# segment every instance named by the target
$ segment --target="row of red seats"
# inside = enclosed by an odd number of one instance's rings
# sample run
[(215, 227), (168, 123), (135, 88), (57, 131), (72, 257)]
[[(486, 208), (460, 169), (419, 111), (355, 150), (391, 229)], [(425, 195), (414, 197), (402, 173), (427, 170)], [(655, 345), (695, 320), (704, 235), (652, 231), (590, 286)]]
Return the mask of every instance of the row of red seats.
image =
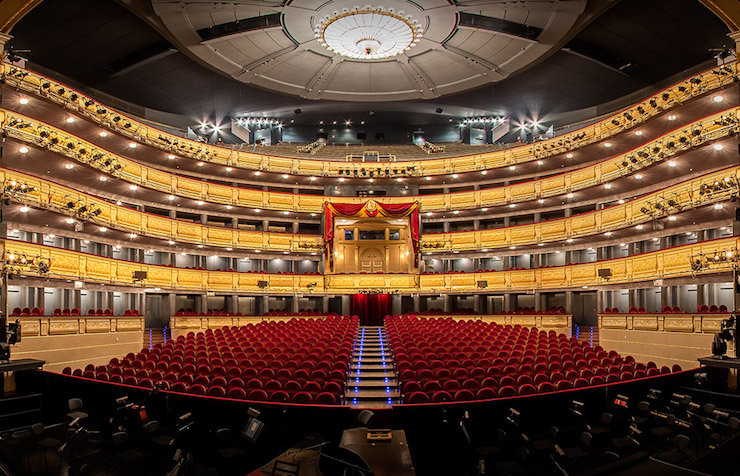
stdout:
[[(217, 309), (210, 309), (205, 313), (197, 313), (196, 311), (189, 309), (180, 309), (176, 311), (176, 316), (212, 316), (257, 317), (260, 316), (251, 316), (248, 314), (244, 314), (240, 312), (233, 312)], [(273, 316), (288, 317), (300, 317), (304, 316), (308, 317), (312, 316), (337, 315), (333, 313), (327, 314), (315, 310), (307, 311), (300, 311), (296, 313), (280, 310), (271, 310), (263, 316), (275, 317)]]
[[(713, 305), (709, 306), (705, 305), (697, 305), (697, 313), (727, 313), (728, 309), (726, 305), (719, 305), (721, 306)], [(662, 306), (660, 313), (690, 313), (690, 311), (684, 311), (678, 306)], [(647, 313), (644, 307), (639, 307), (631, 306), (628, 313), (632, 314), (637, 313)], [(608, 307), (602, 312), (615, 314), (621, 311), (616, 307), (612, 308)]]
[(597, 385), (668, 373), (681, 370), (680, 366), (658, 368), (654, 363), (638, 363), (630, 356), (623, 358), (615, 351), (607, 352), (599, 346), (593, 347), (553, 331), (545, 332), (518, 326), (506, 326), (478, 321), (457, 321), (450, 319), (424, 319), (402, 316), (386, 316), (386, 326), (396, 362), (404, 403), (415, 403), (457, 401), (505, 397)]
[(330, 316), (322, 319), (293, 319), (282, 322), (262, 322), (240, 327), (229, 327), (181, 336), (166, 343), (143, 349), (137, 354), (130, 353), (120, 360), (114, 358), (105, 366), (87, 365), (84, 370), (65, 368), (62, 373), (149, 388), (156, 386), (162, 389), (202, 395), (297, 403), (338, 404), (342, 402), (352, 350), (359, 323), (357, 316)]
[[(23, 308), (15, 307), (9, 317), (44, 316), (44, 307), (40, 308), (36, 307), (32, 308)], [(70, 309), (67, 308), (63, 309), (58, 308), (53, 311), (52, 316), (80, 316), (80, 308)], [(88, 316), (111, 316), (115, 315), (112, 309), (89, 309), (87, 313)], [(124, 316), (139, 316), (140, 314), (137, 309), (128, 309), (124, 311)]]

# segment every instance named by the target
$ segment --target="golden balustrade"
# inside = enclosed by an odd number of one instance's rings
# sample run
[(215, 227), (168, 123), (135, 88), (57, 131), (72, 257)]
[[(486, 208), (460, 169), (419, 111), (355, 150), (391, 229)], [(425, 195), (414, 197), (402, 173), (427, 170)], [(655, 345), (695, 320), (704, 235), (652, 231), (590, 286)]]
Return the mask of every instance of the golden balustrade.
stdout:
[[(193, 199), (234, 206), (309, 213), (321, 213), (325, 202), (359, 203), (367, 199), (358, 197), (332, 197), (265, 191), (219, 184), (167, 172), (109, 152), (62, 130), (12, 111), (0, 110), (0, 127), (9, 136), (30, 144), (41, 146), (133, 184)], [(718, 140), (737, 132), (739, 108), (731, 108), (708, 116), (663, 135), (638, 149), (572, 171), (510, 185), (479, 190), (409, 197), (376, 197), (377, 202), (392, 203), (419, 202), (423, 212), (444, 211), (496, 206), (555, 196), (580, 190), (612, 181), (709, 141)]]
[[(677, 214), (683, 211), (701, 206), (725, 201), (738, 196), (740, 179), (740, 165), (704, 175), (646, 195), (641, 196), (627, 202), (591, 212), (529, 224), (474, 231), (422, 234), (421, 246), (422, 252), (441, 253), (456, 251), (466, 251), (550, 243), (613, 231), (635, 225), (643, 224), (655, 219)], [(702, 188), (715, 183), (727, 184), (717, 193), (702, 193)], [(654, 204), (659, 204), (661, 209), (655, 209)]]
[[(218, 247), (251, 250), (303, 252), (320, 251), (323, 247), (323, 238), (319, 235), (297, 234), (258, 231), (208, 225), (165, 217), (117, 205), (102, 199), (38, 177), (13, 170), (0, 168), (0, 181), (5, 186), (13, 181), (26, 184), (35, 189), (28, 193), (7, 195), (12, 199), (26, 205), (30, 205), (87, 220), (125, 232), (184, 243), (199, 244)], [(84, 206), (86, 210), (85, 215), (81, 217), (79, 211)], [(93, 210), (100, 210), (98, 214), (93, 214)]]
[[(17, 89), (42, 96), (130, 139), (190, 158), (233, 167), (299, 175), (340, 176), (340, 171), (358, 168), (354, 165), (337, 161), (282, 157), (238, 151), (224, 147), (209, 145), (183, 138), (148, 125), (131, 117), (113, 110), (57, 81), (9, 64), (3, 64), (1, 74), (6, 83)], [(738, 63), (732, 63), (697, 74), (680, 82), (630, 107), (570, 133), (539, 142), (493, 152), (456, 157), (403, 161), (390, 165), (391, 169), (406, 169), (391, 176), (425, 176), (485, 170), (518, 164), (554, 155), (600, 141), (642, 123), (687, 100), (731, 84), (738, 74)]]
[[(232, 293), (269, 294), (353, 294), (370, 290), (389, 293), (471, 293), (526, 292), (534, 290), (552, 290), (586, 288), (602, 285), (645, 282), (660, 279), (724, 273), (731, 271), (731, 264), (726, 261), (699, 271), (692, 271), (690, 257), (699, 253), (711, 253), (740, 247), (740, 237), (734, 237), (699, 242), (621, 258), (562, 266), (517, 270), (452, 274), (421, 274), (294, 275), (198, 270), (131, 262), (37, 244), (10, 240), (1, 241), (3, 247), (8, 253), (38, 255), (50, 260), (50, 271), (44, 277), (108, 283), (116, 285)], [(147, 271), (147, 278), (134, 285), (132, 277), (134, 271)], [(608, 279), (598, 276), (601, 269), (610, 269), (611, 275)], [(36, 272), (30, 269), (25, 275), (36, 276)], [(481, 282), (485, 282), (485, 288), (480, 287)]]

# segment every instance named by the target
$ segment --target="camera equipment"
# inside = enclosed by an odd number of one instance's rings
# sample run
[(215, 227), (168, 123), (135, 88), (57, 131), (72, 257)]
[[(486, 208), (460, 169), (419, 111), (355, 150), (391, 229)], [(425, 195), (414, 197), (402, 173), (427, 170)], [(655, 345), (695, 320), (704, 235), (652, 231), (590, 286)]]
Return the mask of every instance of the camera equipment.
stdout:
[(715, 334), (712, 344), (712, 357), (723, 359), (727, 358), (727, 341), (735, 341), (735, 357), (738, 358), (738, 343), (737, 320), (737, 315), (734, 311), (729, 318), (722, 321), (720, 332)]
[(0, 322), (1, 329), (0, 330), (0, 362), (6, 363), (10, 361), (11, 352), (10, 347), (21, 341), (21, 326), (19, 318), (14, 322), (6, 325), (4, 318)]

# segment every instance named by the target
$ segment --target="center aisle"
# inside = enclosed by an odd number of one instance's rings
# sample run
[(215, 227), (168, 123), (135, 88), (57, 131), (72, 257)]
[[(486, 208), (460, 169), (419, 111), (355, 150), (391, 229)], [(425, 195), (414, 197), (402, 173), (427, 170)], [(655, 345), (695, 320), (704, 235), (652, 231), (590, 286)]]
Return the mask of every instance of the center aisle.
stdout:
[(381, 408), (388, 407), (394, 403), (400, 403), (400, 393), (398, 385), (393, 356), (388, 346), (387, 336), (383, 327), (371, 327), (367, 326), (360, 328), (355, 342), (345, 395), (345, 402), (354, 408)]

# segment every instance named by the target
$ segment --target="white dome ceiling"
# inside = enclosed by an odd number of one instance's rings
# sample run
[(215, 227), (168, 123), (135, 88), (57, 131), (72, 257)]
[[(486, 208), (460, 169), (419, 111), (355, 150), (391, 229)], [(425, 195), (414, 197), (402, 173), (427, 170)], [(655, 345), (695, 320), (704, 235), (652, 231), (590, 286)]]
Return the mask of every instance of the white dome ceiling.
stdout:
[(291, 2), (242, 0), (224, 2), (209, 0), (152, 0), (153, 7), (162, 22), (181, 45), (210, 66), (239, 81), (267, 89), (311, 99), (368, 102), (434, 98), (475, 88), (501, 80), (535, 63), (553, 52), (577, 24), (586, 6), (586, 0), (528, 0), (524, 1), (476, 0), (460, 1), (453, 5), (447, 0), (423, 0), (416, 3), (405, 0), (380, 0), (376, 3), (342, 0), (295, 0)]

